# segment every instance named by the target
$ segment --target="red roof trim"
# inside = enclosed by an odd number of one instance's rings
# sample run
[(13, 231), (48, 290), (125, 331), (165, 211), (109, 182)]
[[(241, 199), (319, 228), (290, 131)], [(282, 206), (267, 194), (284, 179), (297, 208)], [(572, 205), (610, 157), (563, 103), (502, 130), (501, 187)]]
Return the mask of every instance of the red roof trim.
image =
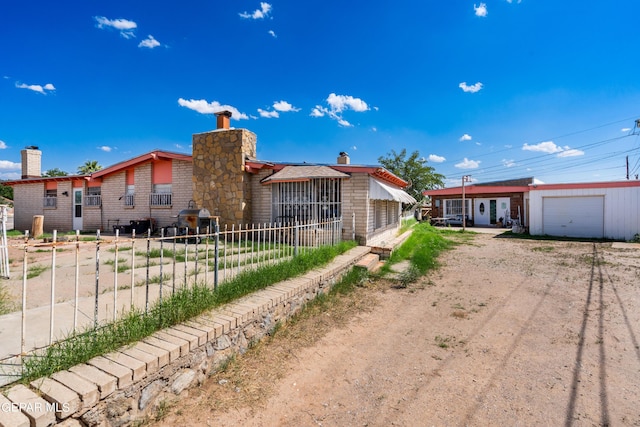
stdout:
[(533, 191), (563, 189), (561, 190), (570, 189), (589, 189), (612, 188), (617, 188), (640, 187), (640, 181), (634, 180), (636, 181), (624, 181), (602, 182), (580, 183), (551, 184), (530, 184), (530, 190)]
[(19, 180), (9, 181), (3, 181), (2, 184), (4, 185), (11, 186), (23, 184), (43, 183), (48, 182), (59, 182), (72, 181), (80, 179), (89, 179), (89, 175), (69, 175), (65, 176), (53, 177), (48, 177), (28, 178)]
[(162, 151), (153, 151), (119, 163), (91, 174), (92, 178), (96, 178), (118, 172), (140, 164), (158, 159), (167, 160), (171, 159), (176, 160), (181, 160), (191, 162), (193, 157), (191, 155)]
[[(532, 189), (528, 186), (488, 186), (470, 185), (465, 187), (465, 194), (478, 194), (501, 193), (527, 193)], [(427, 196), (462, 195), (462, 187), (451, 187), (453, 188), (448, 188), (424, 191), (423, 194)]]
[[(409, 183), (398, 177), (389, 171), (379, 166), (342, 165), (320, 165), (329, 167), (337, 171), (345, 173), (365, 173), (402, 188), (408, 187)], [(245, 171), (252, 173), (256, 173), (262, 169), (270, 169), (276, 172), (281, 170), (287, 166), (304, 166), (297, 164), (278, 164), (265, 162), (254, 160), (254, 161), (245, 161)]]

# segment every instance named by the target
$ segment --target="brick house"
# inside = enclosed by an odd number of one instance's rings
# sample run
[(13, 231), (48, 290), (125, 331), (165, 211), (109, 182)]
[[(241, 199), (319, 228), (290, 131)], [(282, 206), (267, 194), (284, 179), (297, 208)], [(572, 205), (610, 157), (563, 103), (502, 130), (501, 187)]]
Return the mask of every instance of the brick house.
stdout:
[[(488, 226), (499, 226), (501, 217), (503, 224), (509, 221), (520, 219), (520, 224), (524, 227), (528, 227), (529, 221), (529, 196), (530, 186), (534, 181), (532, 177), (484, 183), (464, 185), (464, 195), (465, 213), (475, 225)], [(447, 218), (462, 214), (463, 198), (463, 186), (424, 191), (423, 194), (431, 198), (431, 218)]]
[(42, 152), (35, 147), (28, 147), (21, 151), (23, 175), (21, 180), (5, 182), (14, 187), (14, 228), (18, 230), (30, 230), (34, 215), (44, 216), (44, 230), (49, 232), (53, 230), (65, 231), (72, 230), (101, 230), (112, 231), (114, 225), (125, 224), (143, 219), (153, 218), (157, 224), (167, 225), (175, 221), (175, 216), (188, 205), (191, 195), (192, 161), (189, 155), (156, 150), (87, 175), (75, 175), (59, 177), (42, 177), (40, 170)]
[(190, 207), (206, 209), (223, 225), (255, 224), (328, 219), (343, 217), (343, 238), (356, 240), (361, 244), (378, 245), (393, 237), (400, 226), (403, 209), (417, 202), (403, 190), (408, 183), (380, 166), (352, 165), (347, 153), (340, 153), (335, 165), (266, 162), (256, 159), (256, 135), (245, 129), (229, 128), (230, 112), (217, 113), (217, 129), (192, 136), (192, 155), (160, 151), (153, 151), (90, 174), (61, 177), (42, 177), (40, 170), (41, 153), (35, 146), (23, 149), (23, 176), (21, 180), (4, 182), (14, 187), (15, 229), (29, 230), (34, 215), (44, 215), (44, 230), (112, 230), (114, 225), (128, 224), (132, 221), (152, 220), (157, 228), (172, 226), (181, 210)]

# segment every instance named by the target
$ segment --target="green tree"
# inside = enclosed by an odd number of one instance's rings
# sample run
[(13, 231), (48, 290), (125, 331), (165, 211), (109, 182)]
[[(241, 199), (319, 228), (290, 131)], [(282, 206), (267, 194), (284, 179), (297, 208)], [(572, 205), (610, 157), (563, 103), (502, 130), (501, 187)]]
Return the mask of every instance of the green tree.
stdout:
[(78, 167), (78, 174), (82, 174), (83, 175), (98, 171), (102, 169), (102, 167), (97, 161), (93, 160), (89, 160), (85, 162), (85, 164)]
[(5, 185), (1, 183), (0, 184), (0, 197), (3, 197), (7, 199), (13, 200), (13, 187)]
[(444, 186), (444, 182), (445, 176), (436, 172), (434, 168), (428, 165), (426, 159), (420, 156), (419, 151), (414, 151), (407, 159), (407, 153), (405, 148), (398, 154), (394, 149), (386, 156), (378, 158), (379, 163), (392, 173), (410, 183), (405, 190), (417, 200), (420, 201), (424, 199), (423, 191)]
[(58, 168), (54, 168), (46, 171), (43, 174), (44, 177), (52, 177), (67, 176), (68, 174), (67, 172), (63, 171)]

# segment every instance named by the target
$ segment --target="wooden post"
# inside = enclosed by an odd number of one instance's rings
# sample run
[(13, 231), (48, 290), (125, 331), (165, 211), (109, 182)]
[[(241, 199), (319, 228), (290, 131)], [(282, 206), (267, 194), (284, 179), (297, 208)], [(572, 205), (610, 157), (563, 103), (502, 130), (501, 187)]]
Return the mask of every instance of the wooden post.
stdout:
[(44, 234), (43, 227), (44, 220), (44, 216), (42, 215), (34, 215), (33, 218), (32, 225), (31, 234), (33, 238), (37, 238)]

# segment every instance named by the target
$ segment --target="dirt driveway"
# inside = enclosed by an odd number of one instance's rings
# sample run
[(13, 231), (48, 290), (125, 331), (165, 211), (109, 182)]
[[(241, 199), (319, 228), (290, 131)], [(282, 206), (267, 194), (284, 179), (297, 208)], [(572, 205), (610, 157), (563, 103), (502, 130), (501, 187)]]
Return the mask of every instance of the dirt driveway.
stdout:
[(498, 238), (480, 233), (471, 241), (441, 255), (441, 269), (406, 289), (396, 289), (386, 283), (359, 290), (359, 296), (347, 303), (348, 317), (326, 329), (322, 314), (308, 320), (320, 336), (308, 343), (296, 340), (294, 331), (284, 343), (261, 345), (236, 361), (236, 367), (216, 375), (168, 409), (161, 408), (157, 425), (262, 426), (421, 426), (494, 425), (553, 426), (640, 425), (640, 249), (613, 248), (611, 243), (554, 242)]

